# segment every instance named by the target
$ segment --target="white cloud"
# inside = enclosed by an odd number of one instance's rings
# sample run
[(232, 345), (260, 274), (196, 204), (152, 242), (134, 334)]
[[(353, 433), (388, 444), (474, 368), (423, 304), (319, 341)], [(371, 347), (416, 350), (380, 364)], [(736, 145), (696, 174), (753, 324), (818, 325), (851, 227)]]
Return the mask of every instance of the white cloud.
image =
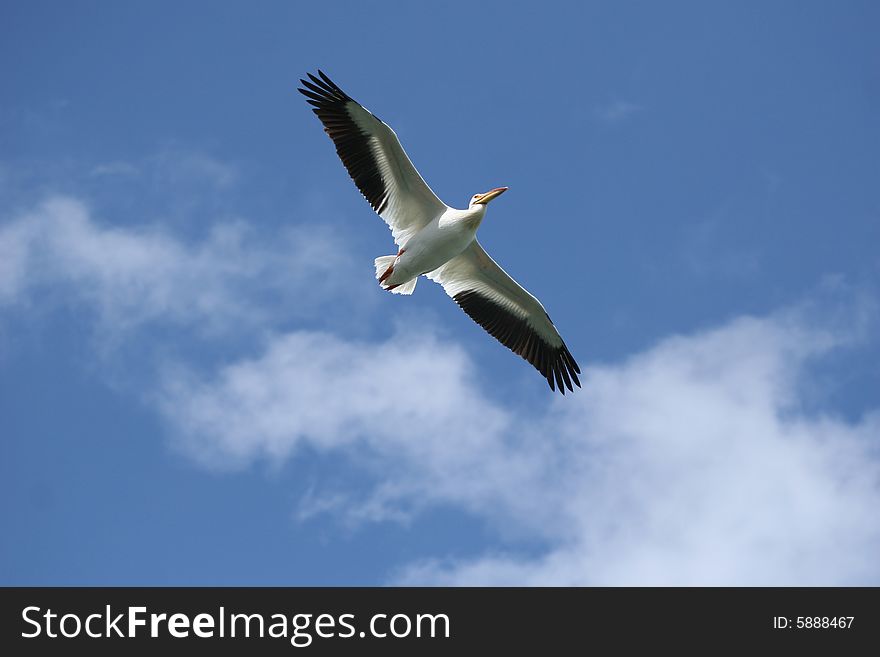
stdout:
[[(262, 356), (227, 366), (208, 381), (179, 369), (168, 374), (162, 406), (183, 437), (183, 448), (200, 461), (216, 467), (241, 467), (261, 458), (271, 461), (288, 458), (304, 445), (323, 452), (355, 449), (384, 470), (383, 459), (410, 460), (419, 465), (418, 477), (424, 476), (426, 466), (436, 469), (435, 489), (450, 471), (464, 474), (463, 468), (475, 467), (468, 452), (476, 448), (486, 454), (499, 447), (496, 437), (503, 433), (508, 417), (480, 394), (469, 359), (459, 347), (436, 340), (425, 326), (405, 332), (398, 330), (393, 338), (381, 344), (347, 341), (322, 332), (295, 332), (275, 338)], [(390, 485), (401, 494), (410, 483), (401, 479)], [(423, 382), (436, 381), (429, 394)], [(473, 430), (474, 425), (483, 428), (485, 439)]]
[[(206, 376), (179, 370), (169, 375), (161, 407), (188, 454), (214, 467), (243, 467), (259, 459), (281, 464), (305, 447), (356, 464), (374, 477), (374, 491), (311, 490), (300, 516), (324, 512), (365, 520), (404, 518), (429, 505), (451, 505), (487, 520), (507, 552), (445, 559), (442, 554), (400, 569), (394, 581), (410, 584), (863, 584), (880, 582), (880, 518), (879, 413), (851, 421), (807, 409), (801, 392), (812, 361), (843, 345), (851, 337), (839, 327), (815, 328), (804, 310), (761, 319), (741, 318), (713, 331), (671, 338), (622, 363), (590, 368), (583, 392), (530, 410), (507, 407), (483, 392), (479, 377), (461, 349), (420, 329), (398, 332), (384, 344), (353, 343), (324, 333), (294, 332), (272, 340), (262, 356), (237, 362)], [(547, 546), (540, 555), (517, 553), (518, 539)]]
[[(812, 362), (846, 346), (870, 319), (861, 305), (842, 319), (820, 304), (761, 318), (739, 318), (717, 329), (667, 339), (626, 361), (587, 368), (584, 389), (563, 399), (550, 395), (524, 364), (522, 372), (534, 381), (538, 401), (511, 405), (494, 396), (462, 347), (436, 336), (428, 325), (399, 325), (385, 342), (355, 341), (322, 331), (294, 330), (268, 337), (262, 354), (205, 370), (189, 362), (170, 363), (150, 398), (166, 419), (176, 446), (208, 468), (243, 468), (260, 461), (280, 466), (307, 449), (361, 470), (372, 483), (368, 491), (317, 481), (298, 509), (300, 519), (327, 512), (350, 522), (405, 520), (432, 506), (452, 507), (485, 520), (498, 541), (490, 554), (436, 555), (401, 567), (394, 577), (404, 583), (513, 584), (880, 584), (880, 516), (880, 410), (853, 421), (815, 410)], [(185, 241), (160, 228), (119, 227), (100, 222), (82, 202), (56, 197), (0, 226), (0, 311), (60, 300), (95, 310), (103, 325), (117, 329), (149, 322), (175, 322), (186, 326), (231, 325), (269, 313), (284, 298), (285, 313), (302, 304), (325, 309), (324, 293), (359, 278), (375, 290), (373, 279), (348, 274), (349, 259), (330, 235), (304, 227), (271, 244), (255, 238), (242, 223), (222, 223), (201, 240)]]
[(285, 232), (269, 243), (254, 236), (244, 221), (230, 221), (213, 226), (204, 239), (187, 242), (158, 227), (122, 227), (101, 223), (82, 202), (66, 197), (56, 197), (0, 226), (0, 308), (38, 306), (50, 299), (95, 310), (104, 329), (120, 330), (151, 321), (195, 325), (210, 331), (232, 322), (259, 321), (283, 306), (286, 316), (302, 316), (304, 311), (314, 307), (322, 295), (337, 292), (350, 267), (344, 248), (333, 236), (320, 228), (300, 226)]
[(472, 584), (691, 585), (867, 584), (880, 582), (880, 569), (875, 558), (880, 542), (880, 523), (874, 510), (880, 502), (880, 414), (874, 413), (855, 423), (802, 410), (799, 388), (807, 359), (829, 350), (836, 342), (829, 333), (816, 333), (793, 321), (777, 317), (769, 320), (742, 319), (707, 334), (671, 339), (619, 366), (606, 367), (594, 374), (582, 403), (546, 426), (567, 440), (566, 466), (557, 473), (569, 527), (556, 533), (553, 547), (536, 559), (499, 554), (446, 563), (438, 561), (420, 563), (400, 574), (403, 582)]

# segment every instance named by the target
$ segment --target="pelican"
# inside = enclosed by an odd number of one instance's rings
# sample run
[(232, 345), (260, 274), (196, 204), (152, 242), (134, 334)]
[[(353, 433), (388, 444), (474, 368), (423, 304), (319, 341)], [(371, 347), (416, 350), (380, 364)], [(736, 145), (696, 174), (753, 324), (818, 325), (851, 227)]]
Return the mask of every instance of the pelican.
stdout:
[(476, 238), (476, 232), (485, 216), (488, 204), (509, 189), (501, 186), (472, 196), (466, 210), (452, 208), (441, 201), (417, 172), (391, 128), (349, 96), (319, 69), (317, 77), (310, 72), (298, 90), (304, 95), (335, 145), (337, 153), (355, 184), (374, 210), (390, 227), (399, 252), (374, 259), (376, 278), (384, 289), (396, 294), (411, 295), (421, 274), (440, 284), (461, 309), (496, 339), (535, 367), (547, 381), (551, 390), (573, 391), (572, 383), (580, 387), (578, 366), (541, 303), (510, 276), (487, 254)]

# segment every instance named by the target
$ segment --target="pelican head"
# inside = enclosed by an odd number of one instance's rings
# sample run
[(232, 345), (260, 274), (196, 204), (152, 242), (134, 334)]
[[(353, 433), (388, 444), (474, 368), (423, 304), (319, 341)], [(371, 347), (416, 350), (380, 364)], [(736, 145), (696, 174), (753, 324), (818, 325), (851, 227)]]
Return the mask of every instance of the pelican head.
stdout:
[(470, 199), (469, 208), (473, 208), (479, 205), (485, 205), (498, 196), (507, 191), (508, 187), (498, 187), (481, 194), (476, 194)]

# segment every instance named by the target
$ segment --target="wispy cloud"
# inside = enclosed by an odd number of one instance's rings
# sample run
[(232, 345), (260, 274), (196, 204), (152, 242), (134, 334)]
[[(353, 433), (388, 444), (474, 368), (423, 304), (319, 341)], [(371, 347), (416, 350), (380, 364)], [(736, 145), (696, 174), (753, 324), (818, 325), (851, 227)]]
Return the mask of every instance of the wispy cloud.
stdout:
[(93, 177), (127, 177), (138, 176), (141, 172), (139, 167), (129, 162), (121, 161), (112, 161), (101, 164), (95, 166), (90, 170), (89, 175)]
[(189, 146), (171, 143), (151, 152), (125, 158), (86, 162), (73, 157), (45, 159), (33, 156), (15, 160), (0, 160), (0, 194), (3, 198), (5, 212), (31, 207), (42, 199), (59, 194), (89, 199), (120, 210), (125, 214), (114, 218), (118, 224), (144, 219), (144, 214), (151, 211), (154, 216), (173, 217), (178, 223), (197, 220), (202, 224), (213, 216), (221, 216), (235, 207), (241, 192), (241, 182), (247, 178), (246, 170), (241, 163), (222, 159), (215, 154)]
[(337, 292), (351, 264), (340, 241), (319, 227), (301, 226), (286, 231), (269, 241), (255, 235), (243, 221), (228, 221), (214, 225), (202, 240), (184, 240), (159, 227), (122, 227), (98, 221), (83, 202), (67, 197), (55, 197), (0, 226), (0, 306), (26, 308), (47, 301), (46, 292), (64, 290), (64, 304), (79, 304), (94, 311), (104, 328), (119, 331), (151, 321), (184, 324), (210, 330), (235, 322), (259, 323), (282, 308), (287, 317), (300, 317), (316, 305), (322, 295)]
[(608, 123), (616, 123), (625, 120), (643, 109), (641, 105), (635, 103), (630, 101), (618, 98), (607, 103), (594, 108), (593, 114), (596, 119)]
[(88, 171), (91, 177), (130, 177), (148, 176), (155, 182), (175, 185), (192, 186), (207, 185), (219, 188), (227, 188), (238, 182), (240, 175), (238, 167), (228, 161), (224, 161), (202, 151), (176, 146), (167, 146), (153, 154), (135, 161), (114, 160), (95, 165)]
[(152, 158), (151, 164), (162, 178), (176, 184), (190, 185), (194, 183), (204, 182), (221, 188), (228, 187), (236, 183), (240, 175), (237, 167), (226, 161), (221, 160), (199, 151), (175, 147), (168, 147)]

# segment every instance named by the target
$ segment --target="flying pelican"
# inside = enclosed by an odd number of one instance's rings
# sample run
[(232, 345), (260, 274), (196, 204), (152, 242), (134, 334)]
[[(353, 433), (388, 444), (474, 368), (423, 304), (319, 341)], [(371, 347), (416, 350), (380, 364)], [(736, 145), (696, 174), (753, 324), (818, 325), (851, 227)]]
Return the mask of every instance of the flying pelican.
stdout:
[(451, 208), (441, 201), (417, 172), (391, 128), (349, 96), (319, 70), (317, 76), (310, 74), (298, 90), (305, 96), (336, 147), (336, 151), (354, 182), (371, 206), (389, 226), (399, 250), (397, 254), (375, 258), (376, 277), (383, 288), (397, 294), (411, 295), (421, 274), (439, 283), (460, 307), (492, 336), (531, 364), (546, 378), (551, 390), (573, 390), (572, 383), (579, 386), (579, 368), (541, 303), (513, 279), (489, 256), (476, 239), (476, 232), (485, 215), (487, 204), (509, 188), (500, 187), (472, 196), (467, 210)]

